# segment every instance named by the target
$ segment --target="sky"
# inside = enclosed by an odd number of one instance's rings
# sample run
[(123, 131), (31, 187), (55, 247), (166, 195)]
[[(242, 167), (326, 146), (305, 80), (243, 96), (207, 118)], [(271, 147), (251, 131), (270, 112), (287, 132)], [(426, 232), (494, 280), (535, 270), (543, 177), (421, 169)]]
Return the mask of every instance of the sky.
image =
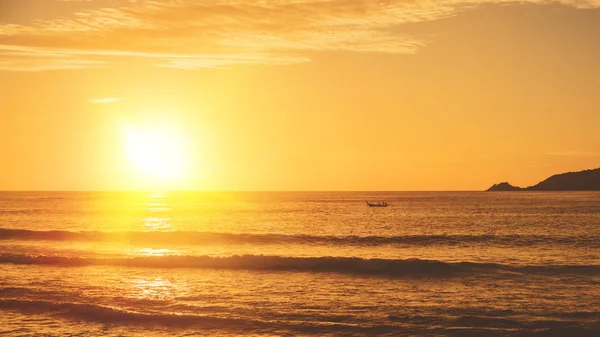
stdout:
[(129, 0), (0, 0), (0, 190), (126, 190), (149, 189), (224, 190), (481, 190), (501, 181), (527, 187), (553, 174), (600, 167), (600, 0), (515, 1), (309, 0), (183, 0), (167, 1)]

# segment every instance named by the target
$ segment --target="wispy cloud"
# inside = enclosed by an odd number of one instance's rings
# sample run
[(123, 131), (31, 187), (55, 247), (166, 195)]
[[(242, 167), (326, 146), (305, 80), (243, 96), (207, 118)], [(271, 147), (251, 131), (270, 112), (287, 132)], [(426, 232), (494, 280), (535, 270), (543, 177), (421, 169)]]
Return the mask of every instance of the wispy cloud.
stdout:
[[(74, 15), (35, 22), (29, 25), (0, 24), (0, 69), (35, 70), (95, 66), (99, 64), (92, 56), (129, 56), (161, 59), (155, 65), (185, 69), (196, 69), (206, 67), (220, 67), (238, 64), (293, 64), (309, 61), (308, 52), (323, 51), (348, 51), (352, 52), (406, 54), (415, 53), (426, 44), (416, 37), (394, 33), (392, 28), (405, 23), (429, 21), (451, 16), (475, 4), (514, 2), (506, 0), (492, 0), (486, 1), (464, 0), (419, 1), (415, 0), (271, 0), (258, 1), (238, 0), (221, 1), (193, 0), (158, 1), (146, 0), (121, 0), (117, 1), (95, 0), (105, 8), (78, 11)], [(599, 7), (600, 0), (531, 0), (520, 2), (544, 3), (553, 2), (579, 7)], [(6, 55), (18, 48), (25, 62), (18, 62)], [(50, 6), (53, 0), (46, 0)]]
[(117, 102), (121, 100), (121, 98), (109, 97), (105, 98), (98, 98), (90, 99), (89, 101), (90, 103), (99, 104), (104, 104), (113, 103)]
[(28, 50), (24, 51), (12, 49), (4, 49), (0, 48), (0, 70), (33, 71), (65, 69), (72, 69), (96, 67), (102, 66), (106, 63), (103, 61), (93, 60), (80, 57), (67, 52), (53, 52), (38, 50)]
[(576, 151), (558, 151), (556, 152), (549, 152), (545, 154), (549, 156), (572, 157), (593, 157), (600, 156), (600, 153), (596, 152)]

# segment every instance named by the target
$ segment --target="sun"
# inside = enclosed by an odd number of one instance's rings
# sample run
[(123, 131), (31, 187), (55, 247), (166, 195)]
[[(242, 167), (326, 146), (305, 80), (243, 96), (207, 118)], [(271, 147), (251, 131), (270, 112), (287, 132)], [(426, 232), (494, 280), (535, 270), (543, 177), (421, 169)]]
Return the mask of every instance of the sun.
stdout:
[(135, 173), (149, 181), (158, 183), (171, 182), (180, 182), (184, 177), (185, 170), (188, 164), (186, 154), (186, 145), (182, 133), (174, 128), (163, 125), (153, 125), (149, 126), (127, 127), (125, 134), (125, 152)]

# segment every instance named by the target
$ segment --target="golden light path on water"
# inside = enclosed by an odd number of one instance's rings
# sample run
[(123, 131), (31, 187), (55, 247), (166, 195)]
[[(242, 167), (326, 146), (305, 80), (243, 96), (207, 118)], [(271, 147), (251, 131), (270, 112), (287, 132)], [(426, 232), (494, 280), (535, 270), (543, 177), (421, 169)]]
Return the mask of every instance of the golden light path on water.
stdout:
[[(165, 215), (173, 209), (168, 204), (164, 193), (160, 192), (154, 192), (149, 195), (146, 210), (154, 215), (142, 219), (142, 227), (144, 232), (169, 232), (177, 230), (171, 223), (171, 218)], [(165, 256), (177, 253), (175, 249), (143, 247), (145, 248), (129, 249), (127, 255), (144, 256)]]
[(173, 254), (176, 252), (175, 250), (164, 248), (157, 249), (153, 248), (140, 248), (142, 249), (137, 249), (133, 250), (131, 255), (153, 256), (165, 256)]
[(129, 294), (127, 295), (140, 299), (160, 300), (163, 301), (170, 300), (176, 297), (187, 296), (189, 293), (189, 288), (186, 282), (175, 283), (168, 279), (159, 276), (154, 278), (124, 278), (123, 282), (129, 285)]
[(142, 223), (145, 232), (159, 231), (164, 232), (174, 231), (177, 229), (171, 224), (171, 219), (168, 215), (172, 209), (169, 205), (164, 193), (159, 192), (155, 192), (149, 195), (146, 210), (153, 215), (143, 218)]

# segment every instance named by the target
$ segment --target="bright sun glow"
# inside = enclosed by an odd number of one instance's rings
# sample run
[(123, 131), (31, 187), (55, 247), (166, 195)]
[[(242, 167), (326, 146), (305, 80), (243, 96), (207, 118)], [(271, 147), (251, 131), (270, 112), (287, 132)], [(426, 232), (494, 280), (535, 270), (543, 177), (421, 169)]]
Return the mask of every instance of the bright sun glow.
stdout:
[(164, 126), (156, 126), (154, 127), (146, 127), (128, 128), (126, 132), (125, 147), (126, 153), (136, 173), (143, 175), (144, 178), (159, 182), (169, 182), (180, 181), (183, 177), (187, 165), (185, 144), (181, 133)]

